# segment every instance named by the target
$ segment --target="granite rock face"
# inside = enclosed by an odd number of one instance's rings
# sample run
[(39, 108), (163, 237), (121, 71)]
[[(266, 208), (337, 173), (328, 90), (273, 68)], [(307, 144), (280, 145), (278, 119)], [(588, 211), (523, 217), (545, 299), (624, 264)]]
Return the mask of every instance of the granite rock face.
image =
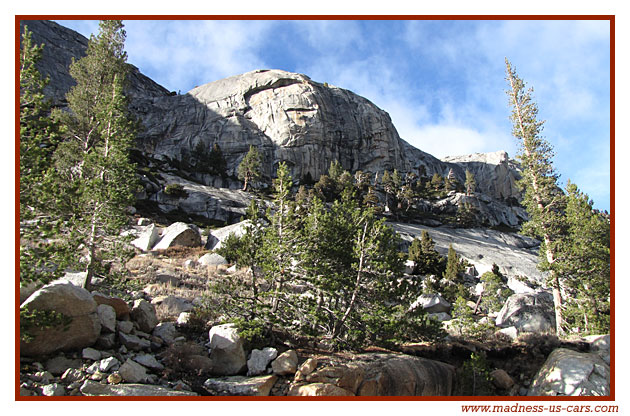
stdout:
[(420, 238), (422, 230), (426, 230), (435, 243), (435, 248), (441, 255), (447, 255), (449, 245), (452, 244), (458, 255), (471, 263), (475, 268), (479, 276), (486, 272), (491, 270), (494, 263), (500, 266), (500, 271), (509, 279), (508, 286), (517, 293), (533, 291), (527, 284), (518, 280), (518, 276), (526, 276), (530, 285), (544, 286), (545, 274), (537, 269), (539, 241), (517, 234), (481, 228), (468, 229), (444, 227), (429, 227), (415, 224), (391, 223), (393, 227), (401, 236), (405, 244), (411, 244), (414, 238)]
[(498, 151), (487, 153), (478, 153), (467, 155), (446, 157), (441, 160), (445, 162), (455, 164), (463, 170), (464, 174), (463, 180), (459, 179), (463, 184), (465, 180), (465, 170), (469, 170), (475, 177), (477, 184), (477, 191), (500, 200), (506, 200), (510, 198), (519, 199), (521, 195), (516, 182), (520, 177), (520, 168), (514, 161), (510, 160), (506, 151)]

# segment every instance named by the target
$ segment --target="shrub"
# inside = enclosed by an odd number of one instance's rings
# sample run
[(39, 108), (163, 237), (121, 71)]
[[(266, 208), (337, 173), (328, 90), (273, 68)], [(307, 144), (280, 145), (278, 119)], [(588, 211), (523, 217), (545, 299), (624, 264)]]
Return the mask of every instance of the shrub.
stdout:
[(496, 391), (491, 381), (490, 368), (483, 354), (472, 352), (469, 360), (464, 362), (462, 366), (458, 371), (459, 375), (458, 380), (458, 395), (465, 396), (489, 396), (496, 395)]
[(185, 190), (181, 184), (172, 183), (165, 186), (164, 193), (171, 196), (179, 198), (185, 198), (188, 196), (188, 192)]

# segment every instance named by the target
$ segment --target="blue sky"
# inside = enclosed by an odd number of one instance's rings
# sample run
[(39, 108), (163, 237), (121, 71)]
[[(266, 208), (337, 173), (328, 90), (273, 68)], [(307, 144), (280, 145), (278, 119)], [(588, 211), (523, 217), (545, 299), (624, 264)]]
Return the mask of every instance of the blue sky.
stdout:
[[(610, 42), (609, 21), (424, 21), (354, 21), (350, 20), (296, 21), (202, 21), (156, 21), (126, 20), (128, 61), (166, 88), (183, 93), (198, 85), (259, 68), (272, 68), (307, 74), (314, 80), (348, 89), (367, 98), (389, 113), (401, 137), (415, 146), (438, 157), (505, 150), (513, 157), (518, 145), (512, 136), (507, 103), (504, 58), (510, 59), (521, 77), (533, 88), (541, 119), (547, 120), (543, 134), (556, 150), (555, 165), (563, 185), (569, 178), (593, 199), (597, 208), (610, 209)], [(87, 36), (98, 31), (98, 21), (57, 21)]]

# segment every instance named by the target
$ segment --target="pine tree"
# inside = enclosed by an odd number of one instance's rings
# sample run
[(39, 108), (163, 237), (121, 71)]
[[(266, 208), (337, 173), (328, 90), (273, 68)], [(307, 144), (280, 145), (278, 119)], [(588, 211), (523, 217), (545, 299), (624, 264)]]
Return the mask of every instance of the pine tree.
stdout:
[(543, 263), (550, 272), (549, 279), (553, 292), (557, 336), (563, 335), (563, 303), (560, 276), (552, 267), (557, 257), (558, 247), (562, 240), (563, 222), (564, 196), (557, 185), (558, 177), (552, 163), (553, 153), (552, 146), (541, 136), (544, 122), (538, 120), (538, 108), (532, 97), (533, 89), (525, 90), (525, 84), (518, 76), (506, 58), (506, 79), (510, 87), (507, 92), (512, 110), (511, 119), (513, 123), (512, 133), (519, 141), (520, 146), (518, 156), (523, 170), (521, 179), (519, 183), (524, 190), (523, 204), (529, 215), (529, 220), (523, 226), (523, 232), (542, 240), (540, 252), (545, 261)]
[(593, 202), (572, 183), (568, 181), (567, 188), (567, 203), (565, 212), (566, 236), (559, 248), (556, 260), (552, 267), (562, 278), (568, 296), (566, 300), (566, 328), (576, 329), (583, 334), (609, 333), (610, 303), (610, 222), (605, 216), (593, 209)]
[(121, 245), (118, 237), (121, 229), (127, 222), (126, 210), (133, 202), (133, 194), (136, 188), (135, 169), (129, 158), (129, 153), (137, 126), (129, 115), (123, 89), (128, 69), (124, 49), (125, 33), (121, 20), (100, 21), (99, 35), (90, 37), (86, 56), (70, 65), (70, 74), (77, 83), (66, 95), (70, 112), (59, 115), (67, 132), (66, 141), (59, 145), (55, 154), (56, 167), (62, 180), (73, 186), (72, 199), (76, 210), (72, 215), (70, 227), (86, 248), (85, 268), (87, 275), (85, 286), (89, 287), (93, 275), (105, 266), (104, 261), (118, 256)]
[(53, 155), (61, 139), (59, 124), (51, 118), (51, 102), (45, 98), (43, 91), (48, 82), (37, 70), (36, 65), (41, 58), (44, 45), (33, 45), (31, 31), (25, 25), (22, 37), (20, 59), (20, 280), (21, 284), (36, 281), (46, 283), (62, 274), (66, 266), (72, 262), (72, 257), (75, 251), (72, 247), (50, 242), (58, 237), (59, 229), (63, 224), (59, 209), (65, 202), (54, 180)]
[(239, 165), (237, 170), (238, 178), (244, 182), (243, 191), (247, 191), (251, 183), (259, 179), (261, 175), (261, 156), (256, 147), (251, 144), (249, 150)]
[(434, 173), (430, 182), (433, 189), (438, 190), (443, 186), (444, 182), (444, 178), (440, 175), (438, 173)]
[(476, 182), (473, 174), (467, 169), (465, 172), (465, 178), (466, 176), (465, 182), (466, 194), (468, 195), (472, 195), (475, 191), (476, 186)]
[(445, 269), (444, 261), (442, 257), (435, 249), (435, 244), (430, 235), (426, 230), (422, 230), (420, 239), (416, 238), (413, 240), (408, 253), (408, 259), (416, 263), (416, 270), (414, 270), (414, 274), (428, 275), (433, 274), (437, 276), (441, 276)]

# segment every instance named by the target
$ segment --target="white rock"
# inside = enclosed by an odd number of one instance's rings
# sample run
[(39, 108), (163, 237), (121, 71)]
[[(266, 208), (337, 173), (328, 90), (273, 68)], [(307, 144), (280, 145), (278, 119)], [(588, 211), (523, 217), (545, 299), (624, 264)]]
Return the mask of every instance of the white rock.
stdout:
[(241, 222), (210, 231), (207, 240), (205, 247), (210, 250), (216, 250), (222, 247), (223, 243), (228, 237), (231, 233), (237, 237), (242, 237), (246, 232), (248, 227), (252, 224), (250, 220), (246, 220)]
[(117, 358), (113, 357), (109, 357), (100, 361), (99, 366), (99, 371), (104, 372), (114, 371), (119, 367), (120, 363)]
[(143, 229), (135, 240), (131, 241), (132, 245), (145, 252), (150, 250), (159, 240), (159, 230), (154, 224), (150, 224)]
[(238, 334), (238, 330), (234, 324), (225, 324), (212, 327), (209, 332), (209, 339), (210, 357), (214, 363), (213, 373), (217, 375), (237, 375), (246, 369), (247, 363), (242, 339)]
[(65, 389), (63, 385), (58, 383), (52, 383), (54, 384), (49, 384), (44, 386), (42, 389), (42, 394), (45, 396), (65, 396)]
[(247, 375), (250, 376), (259, 375), (265, 373), (267, 367), (272, 360), (276, 358), (278, 353), (276, 349), (271, 347), (267, 347), (262, 350), (253, 349), (247, 363), (248, 370)]
[(226, 259), (222, 256), (216, 253), (207, 253), (198, 259), (198, 263), (205, 266), (212, 265), (223, 265), (228, 263)]

